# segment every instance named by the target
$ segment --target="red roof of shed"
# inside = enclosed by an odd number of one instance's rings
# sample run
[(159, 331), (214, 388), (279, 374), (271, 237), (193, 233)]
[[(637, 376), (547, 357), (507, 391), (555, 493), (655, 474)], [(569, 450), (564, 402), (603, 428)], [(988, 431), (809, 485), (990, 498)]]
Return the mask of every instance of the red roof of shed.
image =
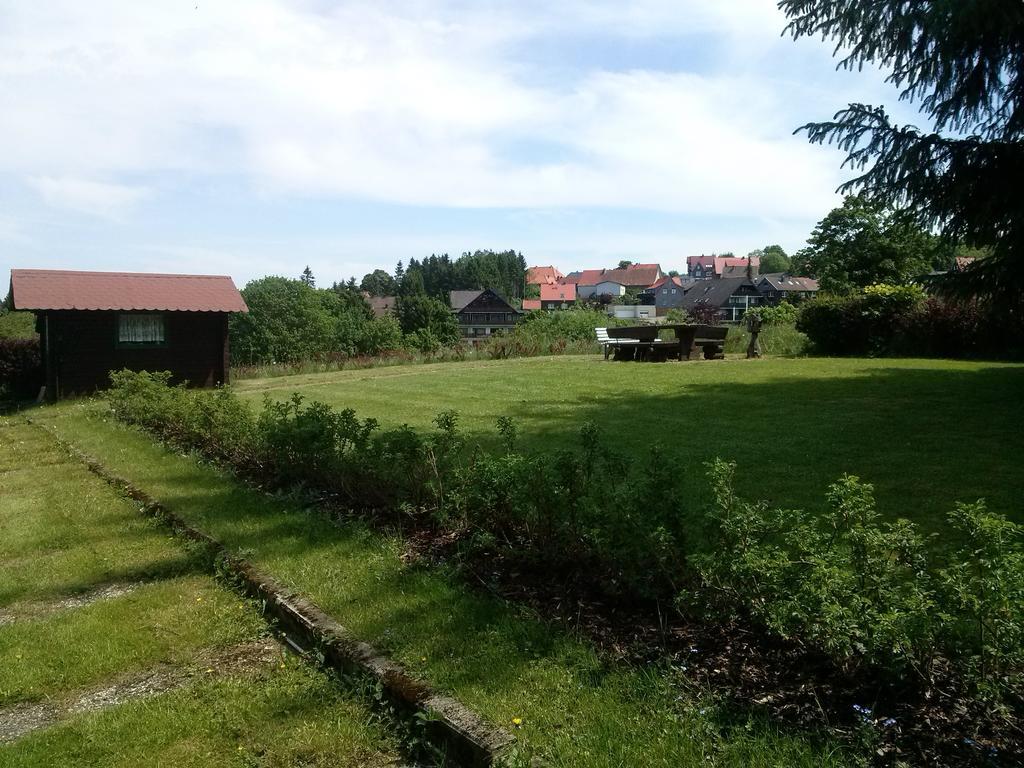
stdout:
[(248, 312), (246, 304), (229, 276), (101, 272), (15, 269), (11, 271), (11, 286), (15, 308), (21, 310), (76, 310)]

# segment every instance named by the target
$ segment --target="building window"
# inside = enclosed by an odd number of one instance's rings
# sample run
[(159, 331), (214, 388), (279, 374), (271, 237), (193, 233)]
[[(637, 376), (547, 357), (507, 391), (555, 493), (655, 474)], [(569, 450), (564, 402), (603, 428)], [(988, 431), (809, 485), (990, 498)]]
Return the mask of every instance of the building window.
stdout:
[(123, 345), (162, 345), (166, 343), (165, 326), (165, 319), (163, 314), (121, 314), (118, 318), (118, 344)]

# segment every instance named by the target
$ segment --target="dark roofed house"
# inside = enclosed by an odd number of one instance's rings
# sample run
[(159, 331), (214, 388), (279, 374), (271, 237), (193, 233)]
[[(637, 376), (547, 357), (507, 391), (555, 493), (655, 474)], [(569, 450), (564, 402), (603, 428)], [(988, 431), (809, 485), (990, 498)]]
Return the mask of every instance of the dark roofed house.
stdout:
[(229, 382), (228, 320), (232, 312), (248, 312), (246, 304), (229, 276), (96, 272), (16, 269), (11, 271), (11, 295), (15, 309), (35, 312), (45, 369), (46, 399), (53, 400), (75, 394), (86, 394), (109, 385), (109, 372), (126, 368), (134, 370), (170, 371), (174, 382), (186, 382), (192, 386), (210, 386)]
[(795, 276), (784, 273), (770, 273), (761, 276), (757, 282), (757, 287), (768, 303), (776, 304), (785, 299), (792, 301), (798, 301), (813, 298), (817, 293), (819, 289), (818, 281), (812, 278)]
[(672, 277), (667, 276), (660, 279), (642, 291), (641, 296), (646, 299), (646, 303), (653, 303), (657, 308), (656, 313), (660, 316), (668, 313), (671, 309), (680, 308), (687, 291), (695, 285), (695, 280), (676, 276)]
[(749, 307), (761, 305), (763, 299), (754, 283), (744, 277), (700, 280), (688, 289), (679, 307), (693, 315), (699, 316), (705, 313), (714, 314), (714, 319), (729, 322), (738, 322)]
[(486, 338), (496, 333), (502, 333), (513, 329), (520, 316), (521, 312), (511, 305), (502, 297), (491, 289), (450, 291), (450, 304), (459, 324), (463, 337), (472, 342)]

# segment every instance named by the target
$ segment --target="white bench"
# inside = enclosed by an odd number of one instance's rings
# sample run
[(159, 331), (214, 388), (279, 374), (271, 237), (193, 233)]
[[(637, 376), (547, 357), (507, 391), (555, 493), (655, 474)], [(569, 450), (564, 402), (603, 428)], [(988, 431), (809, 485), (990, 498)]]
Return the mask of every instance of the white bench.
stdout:
[(619, 338), (610, 338), (606, 327), (597, 327), (595, 331), (598, 343), (603, 347), (605, 361), (608, 359), (611, 348), (626, 343), (639, 343), (639, 339)]

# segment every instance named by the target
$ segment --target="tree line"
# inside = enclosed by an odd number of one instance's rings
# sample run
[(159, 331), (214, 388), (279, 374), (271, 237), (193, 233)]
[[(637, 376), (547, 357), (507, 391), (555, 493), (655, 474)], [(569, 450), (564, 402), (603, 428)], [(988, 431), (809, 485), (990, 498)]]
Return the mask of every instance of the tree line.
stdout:
[[(432, 255), (421, 260), (411, 259), (406, 266), (399, 262), (393, 275), (379, 269), (365, 275), (358, 285), (354, 277), (319, 289), (313, 272), (307, 265), (298, 278), (270, 276), (249, 282), (241, 291), (250, 312), (231, 318), (232, 360), (237, 364), (249, 365), (380, 354), (406, 349), (429, 352), (458, 343), (461, 333), (449, 304), (448, 291), (492, 288), (511, 300), (522, 299), (527, 265), (521, 253), (511, 250), (500, 252), (478, 250), (453, 260), (449, 255)], [(376, 318), (365, 296), (397, 296), (393, 314)]]
[(412, 259), (405, 265), (399, 261), (393, 275), (379, 269), (365, 275), (360, 284), (360, 289), (374, 296), (408, 296), (421, 294), (447, 302), (450, 290), (482, 290), (488, 288), (494, 290), (509, 300), (523, 299), (527, 266), (522, 254), (513, 250), (498, 252), (487, 250), (478, 250), (473, 252), (466, 252), (454, 260), (447, 254), (433, 254), (421, 260)]

